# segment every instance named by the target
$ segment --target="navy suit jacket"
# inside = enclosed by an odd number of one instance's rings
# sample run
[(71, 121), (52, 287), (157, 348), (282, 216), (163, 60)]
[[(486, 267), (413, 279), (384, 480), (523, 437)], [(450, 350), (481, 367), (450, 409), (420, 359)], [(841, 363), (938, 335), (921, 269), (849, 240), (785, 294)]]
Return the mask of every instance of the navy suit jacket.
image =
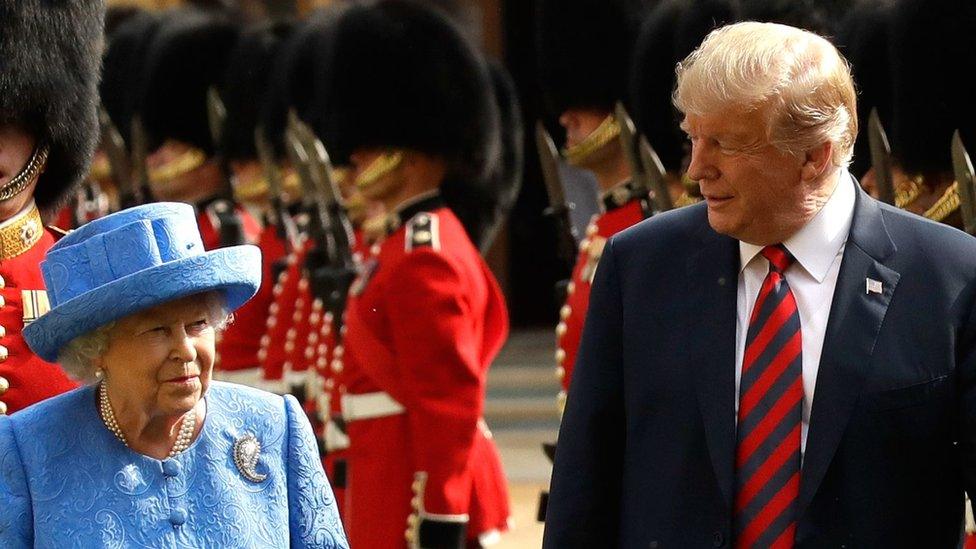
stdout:
[[(546, 524), (544, 547), (719, 547), (731, 545), (735, 434), (734, 385), (738, 242), (711, 230), (703, 203), (656, 216), (612, 237), (605, 248), (594, 283), (581, 348), (559, 436)], [(964, 490), (976, 495), (976, 238), (885, 205), (859, 191), (826, 329), (801, 476), (796, 547), (956, 547), (962, 529)], [(867, 278), (883, 282), (882, 294), (867, 292)]]

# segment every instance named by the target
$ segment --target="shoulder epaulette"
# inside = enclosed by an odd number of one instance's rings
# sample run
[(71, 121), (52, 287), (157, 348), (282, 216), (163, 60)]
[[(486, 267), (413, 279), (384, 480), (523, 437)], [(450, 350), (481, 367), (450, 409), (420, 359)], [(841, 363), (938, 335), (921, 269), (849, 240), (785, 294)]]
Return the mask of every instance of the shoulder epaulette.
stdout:
[(439, 224), (438, 216), (435, 213), (421, 212), (414, 216), (408, 221), (406, 229), (405, 246), (406, 251), (410, 251), (417, 248), (429, 247), (439, 251), (440, 247)]

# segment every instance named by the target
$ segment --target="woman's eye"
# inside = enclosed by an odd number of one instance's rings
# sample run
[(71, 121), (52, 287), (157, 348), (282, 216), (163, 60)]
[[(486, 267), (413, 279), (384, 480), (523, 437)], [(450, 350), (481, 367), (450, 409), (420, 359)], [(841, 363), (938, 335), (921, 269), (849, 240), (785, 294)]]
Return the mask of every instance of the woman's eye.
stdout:
[(206, 320), (199, 320), (189, 325), (189, 330), (197, 333), (201, 332), (209, 327), (209, 322)]

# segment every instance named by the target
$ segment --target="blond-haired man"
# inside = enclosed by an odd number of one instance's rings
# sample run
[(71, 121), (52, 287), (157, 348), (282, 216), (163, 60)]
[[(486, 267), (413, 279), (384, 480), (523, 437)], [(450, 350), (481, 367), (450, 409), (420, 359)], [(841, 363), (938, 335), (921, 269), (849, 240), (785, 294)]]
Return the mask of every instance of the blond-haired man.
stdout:
[(545, 537), (546, 547), (954, 547), (962, 529), (963, 491), (976, 492), (976, 239), (881, 204), (864, 194), (846, 170), (857, 129), (854, 88), (846, 62), (829, 42), (814, 34), (781, 24), (742, 23), (715, 30), (679, 67), (674, 99), (693, 147), (689, 175), (700, 182), (706, 203), (656, 216), (610, 239), (596, 275), (578, 364), (560, 434)]

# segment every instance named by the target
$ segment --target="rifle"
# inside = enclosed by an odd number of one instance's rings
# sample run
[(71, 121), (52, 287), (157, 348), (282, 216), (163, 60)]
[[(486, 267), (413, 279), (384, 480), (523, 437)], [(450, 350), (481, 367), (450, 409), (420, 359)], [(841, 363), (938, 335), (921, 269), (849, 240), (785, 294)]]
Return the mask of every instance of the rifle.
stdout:
[(956, 180), (960, 202), (960, 211), (963, 222), (963, 230), (969, 234), (976, 236), (976, 176), (974, 176), (974, 166), (961, 138), (960, 131), (956, 130), (953, 135), (951, 143), (951, 151), (954, 173)]
[(297, 228), (284, 202), (280, 173), (277, 166), (273, 147), (268, 139), (263, 127), (259, 125), (254, 132), (255, 145), (259, 160), (263, 168), (269, 191), (269, 197), (271, 208), (271, 222), (275, 225), (276, 234), (281, 241), (285, 243), (286, 251), (295, 250), (297, 243)]
[(139, 204), (136, 190), (133, 185), (131, 170), (123, 138), (103, 106), (100, 106), (98, 114), (101, 138), (101, 146), (108, 160), (111, 177), (114, 181), (119, 191), (120, 205), (123, 209)]
[(878, 191), (879, 199), (888, 204), (894, 205), (896, 201), (894, 185), (892, 175), (890, 145), (876, 108), (872, 108), (868, 121), (868, 135), (871, 160)]
[(135, 114), (131, 122), (131, 146), (132, 172), (135, 185), (133, 195), (135, 201), (134, 205), (146, 203), (152, 200), (152, 194), (147, 162), (148, 150), (148, 139), (140, 115)]
[(331, 172), (332, 168), (325, 150), (321, 143), (292, 111), (289, 115), (289, 121), (286, 133), (287, 148), (298, 173), (304, 189), (303, 204), (310, 217), (310, 230), (315, 246), (306, 256), (306, 267), (314, 295), (322, 300), (327, 310), (332, 313), (337, 342), (341, 341), (340, 337), (342, 318), (349, 287), (356, 275), (350, 244), (351, 227), (345, 214), (335, 182)]
[(577, 243), (579, 239), (578, 233), (573, 226), (570, 219), (569, 212), (574, 206), (567, 202), (564, 187), (558, 169), (558, 152), (552, 139), (542, 122), (537, 121), (535, 131), (535, 139), (541, 165), (543, 179), (549, 199), (550, 205), (544, 210), (543, 215), (553, 220), (556, 224), (558, 253), (570, 272), (575, 264)]

